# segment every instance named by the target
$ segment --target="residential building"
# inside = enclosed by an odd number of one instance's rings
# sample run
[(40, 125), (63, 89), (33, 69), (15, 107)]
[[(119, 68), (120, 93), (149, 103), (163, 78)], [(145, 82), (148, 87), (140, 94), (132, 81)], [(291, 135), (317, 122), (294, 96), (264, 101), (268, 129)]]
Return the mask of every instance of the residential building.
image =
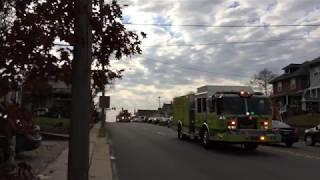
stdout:
[(161, 115), (165, 117), (167, 117), (172, 116), (173, 110), (173, 104), (171, 103), (164, 103), (162, 108), (160, 109), (159, 110)]
[(305, 62), (300, 64), (290, 64), (282, 69), (284, 73), (270, 81), (273, 86), (273, 95), (270, 97), (273, 101), (273, 105), (278, 109), (280, 114), (292, 114), (301, 113), (303, 109), (302, 108), (302, 99), (305, 89), (308, 88), (310, 83), (309, 78), (309, 69), (310, 61)]
[(302, 101), (303, 106), (303, 110), (308, 111), (316, 112), (320, 112), (320, 57), (310, 62), (309, 74), (310, 80), (310, 87), (306, 89), (305, 88), (304, 95)]
[(40, 108), (43, 109), (47, 109), (49, 113), (49, 116), (58, 117), (62, 117), (69, 118), (71, 115), (71, 97), (72, 99), (71, 85), (66, 84), (65, 82), (61, 81), (50, 80), (49, 82), (43, 84), (41, 88), (43, 88), (40, 90), (36, 90), (28, 88), (27, 87), (23, 90), (22, 103), (25, 107), (31, 111), (35, 111)]

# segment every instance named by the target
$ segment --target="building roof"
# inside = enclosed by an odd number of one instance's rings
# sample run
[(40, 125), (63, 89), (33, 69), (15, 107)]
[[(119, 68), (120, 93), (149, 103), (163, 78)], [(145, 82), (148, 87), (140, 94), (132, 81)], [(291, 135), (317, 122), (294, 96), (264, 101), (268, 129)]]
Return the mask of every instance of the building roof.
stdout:
[[(309, 66), (311, 62), (309, 61), (305, 61), (307, 62), (302, 63), (299, 68), (299, 69), (291, 73), (285, 73), (271, 80), (269, 83), (273, 83), (284, 80), (289, 79), (294, 77), (303, 76), (307, 76), (309, 73)], [(287, 67), (283, 68), (284, 69), (289, 66), (285, 66)]]
[(290, 63), (292, 64), (290, 64), (287, 66), (281, 69), (284, 70), (291, 68), (298, 68), (303, 64)]
[(218, 92), (237, 92), (244, 91), (252, 93), (254, 93), (253, 89), (249, 86), (231, 86), (211, 85), (208, 85), (200, 87), (197, 90), (197, 95), (204, 94), (208, 94), (208, 96), (212, 96), (214, 94)]
[(320, 64), (320, 57), (319, 57), (315, 59), (310, 62), (310, 66), (312, 67)]

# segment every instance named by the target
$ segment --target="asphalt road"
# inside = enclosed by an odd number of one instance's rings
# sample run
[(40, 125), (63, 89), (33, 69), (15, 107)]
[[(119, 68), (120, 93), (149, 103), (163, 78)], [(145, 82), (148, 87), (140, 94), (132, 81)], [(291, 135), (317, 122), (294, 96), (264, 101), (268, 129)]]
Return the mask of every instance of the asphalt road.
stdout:
[(114, 153), (118, 179), (121, 180), (211, 180), (215, 179), (224, 180), (289, 180), (320, 180), (320, 175), (319, 171), (320, 165), (320, 146), (314, 147), (307, 147), (300, 143), (296, 144), (294, 148), (288, 148), (281, 146), (260, 146), (256, 152), (245, 152), (239, 147), (228, 147), (206, 150), (200, 144), (189, 141), (181, 141), (176, 138), (176, 134), (174, 130), (164, 127), (157, 126), (149, 124), (135, 123), (111, 123), (108, 125), (110, 132), (110, 136)]

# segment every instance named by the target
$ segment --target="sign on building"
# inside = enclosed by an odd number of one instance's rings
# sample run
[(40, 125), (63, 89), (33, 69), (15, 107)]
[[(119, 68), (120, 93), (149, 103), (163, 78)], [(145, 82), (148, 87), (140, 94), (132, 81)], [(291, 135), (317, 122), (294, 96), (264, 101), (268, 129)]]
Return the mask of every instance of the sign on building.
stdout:
[(99, 104), (101, 108), (110, 108), (110, 96), (100, 96), (99, 100)]

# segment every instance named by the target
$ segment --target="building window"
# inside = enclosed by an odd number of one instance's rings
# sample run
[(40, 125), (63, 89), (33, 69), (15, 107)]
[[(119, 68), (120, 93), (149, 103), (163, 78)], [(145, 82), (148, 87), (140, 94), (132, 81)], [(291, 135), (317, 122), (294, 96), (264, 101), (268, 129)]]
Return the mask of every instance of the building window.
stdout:
[(207, 108), (206, 110), (207, 106), (207, 102), (206, 98), (202, 98), (202, 112), (207, 112)]
[(312, 89), (311, 92), (311, 97), (313, 98), (317, 98), (317, 90), (316, 89)]
[(280, 92), (282, 91), (282, 82), (278, 82), (277, 85), (277, 91)]
[(197, 112), (200, 113), (201, 113), (201, 98), (197, 98)]
[(295, 88), (296, 90), (296, 80), (295, 79), (291, 79), (290, 82), (290, 89), (294, 90)]

